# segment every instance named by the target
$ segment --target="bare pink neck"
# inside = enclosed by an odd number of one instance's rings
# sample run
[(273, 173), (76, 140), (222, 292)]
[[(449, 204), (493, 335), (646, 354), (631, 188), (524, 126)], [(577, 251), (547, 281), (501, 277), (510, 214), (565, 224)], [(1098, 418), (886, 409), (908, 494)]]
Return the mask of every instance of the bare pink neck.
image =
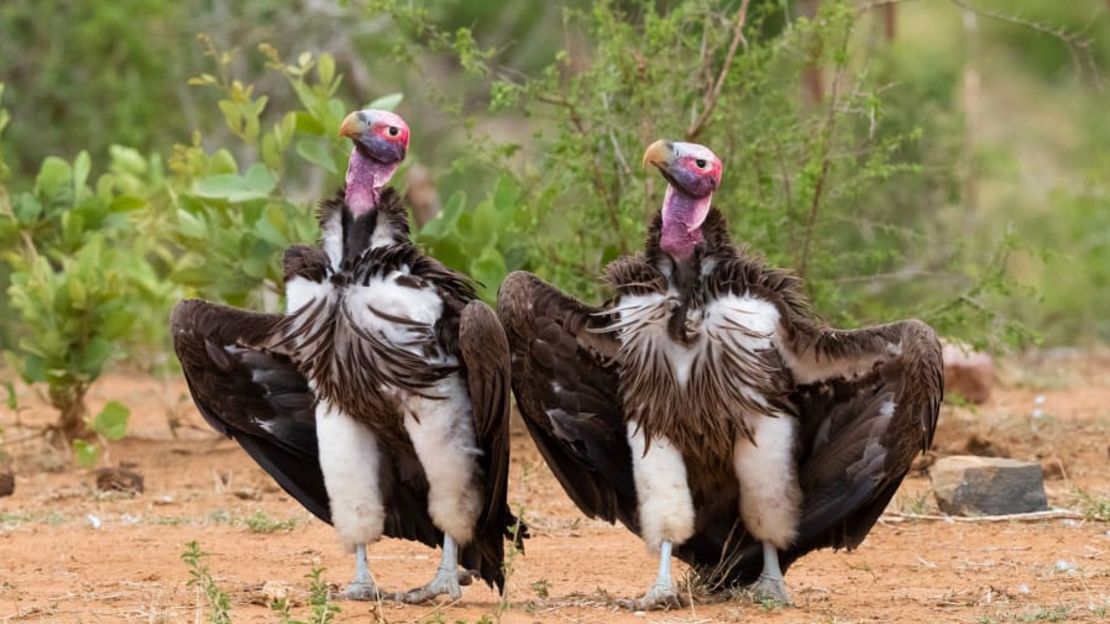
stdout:
[(662, 228), (660, 244), (662, 249), (677, 260), (685, 260), (691, 256), (695, 248), (704, 239), (700, 228), (708, 213), (711, 203), (712, 195), (701, 198), (696, 198), (683, 193), (668, 185), (664, 201), (662, 216)]
[(346, 203), (355, 217), (365, 214), (374, 208), (379, 202), (383, 188), (388, 182), (400, 164), (385, 165), (363, 155), (356, 147), (351, 154), (346, 175)]

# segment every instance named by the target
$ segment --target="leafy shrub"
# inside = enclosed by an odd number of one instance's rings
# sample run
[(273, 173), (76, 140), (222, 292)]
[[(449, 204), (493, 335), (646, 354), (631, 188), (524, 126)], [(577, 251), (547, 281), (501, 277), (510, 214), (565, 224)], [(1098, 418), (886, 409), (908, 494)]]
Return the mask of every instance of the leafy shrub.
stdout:
[[(0, 185), (0, 239), (6, 250), (0, 258), (12, 274), (7, 293), (19, 339), (15, 347), (4, 355), (27, 384), (46, 384), (49, 401), (60, 413), (54, 429), (64, 441), (91, 435), (84, 395), (112, 357), (119, 355), (151, 301), (162, 304), (174, 295), (172, 289), (158, 285), (131, 217), (146, 207), (146, 200), (129, 191), (122, 161), (141, 158), (134, 151), (114, 149), (112, 171), (100, 177), (93, 188), (89, 183), (91, 159), (84, 151), (71, 163), (52, 157), (44, 161), (32, 189), (12, 196)], [(115, 419), (111, 413), (98, 416), (96, 422)]]
[[(276, 49), (265, 44), (260, 48), (269, 68), (282, 75), (297, 97), (299, 109), (269, 116), (278, 119), (266, 128), (268, 95), (255, 94), (254, 86), (230, 77), (233, 53), (218, 51), (202, 36), (217, 67), (217, 74), (202, 74), (189, 81), (194, 85), (216, 89), (223, 97), (218, 103), (227, 126), (242, 144), (236, 152), (248, 155), (237, 159), (228, 148), (206, 152), (197, 133), (191, 145), (178, 145), (168, 165), (174, 174), (173, 186), (179, 188), (171, 221), (172, 240), (181, 250), (169, 278), (198, 294), (230, 303), (275, 308), (281, 292), (281, 255), (290, 244), (311, 242), (319, 236), (313, 206), (319, 198), (294, 199), (291, 188), (305, 180), (305, 171), (328, 174), (328, 194), (341, 184), (350, 145), (335, 132), (350, 108), (335, 96), (341, 80), (331, 55), (301, 54), (293, 65), (282, 62)], [(391, 94), (370, 104), (378, 108), (392, 108), (400, 103), (400, 94)]]
[[(599, 299), (598, 275), (608, 261), (640, 248), (646, 223), (661, 203), (663, 181), (639, 170), (639, 154), (656, 138), (700, 141), (712, 147), (725, 163), (725, 179), (714, 203), (728, 216), (735, 238), (804, 275), (816, 306), (836, 323), (847, 325), (918, 314), (944, 331), (976, 341), (1019, 342), (1027, 336), (988, 305), (991, 298), (1012, 288), (1005, 267), (1007, 242), (997, 251), (966, 244), (960, 232), (936, 227), (935, 214), (959, 204), (959, 142), (922, 140), (923, 123), (940, 130), (953, 121), (887, 113), (894, 103), (911, 107), (925, 97), (952, 98), (953, 92), (920, 92), (915, 84), (890, 88), (905, 60), (871, 41), (863, 22), (871, 17), (846, 1), (823, 2), (814, 19), (787, 17), (781, 3), (733, 3), (693, 0), (660, 8), (652, 1), (594, 3), (590, 8), (564, 10), (568, 40), (589, 42), (588, 56), (564, 49), (550, 66), (532, 76), (503, 70), (496, 50), (479, 48), (468, 30), (438, 31), (427, 9), (398, 0), (378, 0), (369, 10), (387, 12), (398, 26), (397, 57), (410, 60), (423, 53), (453, 56), (465, 72), (488, 85), (488, 107), (495, 114), (523, 114), (537, 120), (533, 141), (517, 144), (471, 134), (472, 168), (490, 167), (520, 191), (513, 221), (530, 224), (525, 256), (502, 264), (527, 267), (582, 298)], [(500, 269), (491, 246), (475, 246), (474, 236), (432, 224), (431, 246), (457, 268), (473, 271), (477, 256), (490, 275)], [(799, 97), (800, 87), (816, 72), (825, 85), (817, 100)], [(538, 153), (538, 159), (520, 158), (521, 153)], [(460, 259), (452, 244), (470, 254)], [(476, 121), (462, 112), (467, 128)], [(465, 112), (465, 103), (446, 108)]]

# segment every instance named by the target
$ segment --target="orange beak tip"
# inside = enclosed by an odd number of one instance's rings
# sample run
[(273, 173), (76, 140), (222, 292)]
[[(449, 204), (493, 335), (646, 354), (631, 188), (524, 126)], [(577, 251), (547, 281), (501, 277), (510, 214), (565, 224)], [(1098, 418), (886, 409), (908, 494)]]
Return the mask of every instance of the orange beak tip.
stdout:
[(648, 147), (644, 154), (642, 163), (645, 168), (651, 165), (658, 167), (666, 163), (669, 156), (669, 150), (667, 142), (663, 140), (657, 140)]
[(361, 131), (360, 127), (362, 123), (358, 116), (357, 112), (350, 114), (344, 119), (339, 128), (338, 135), (342, 137), (354, 137), (359, 135)]

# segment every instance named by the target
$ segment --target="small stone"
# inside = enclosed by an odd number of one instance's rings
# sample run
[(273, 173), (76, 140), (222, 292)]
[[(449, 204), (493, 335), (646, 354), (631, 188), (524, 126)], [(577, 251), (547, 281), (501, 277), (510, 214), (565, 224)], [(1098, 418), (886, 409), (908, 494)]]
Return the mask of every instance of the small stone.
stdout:
[(1065, 574), (1069, 576), (1075, 576), (1078, 570), (1077, 565), (1062, 559), (1055, 562), (1054, 568), (1056, 572)]
[(242, 487), (234, 490), (232, 495), (241, 500), (258, 500), (262, 497), (257, 489), (250, 487)]
[(942, 355), (944, 366), (945, 390), (946, 394), (959, 395), (971, 402), (981, 404), (988, 400), (992, 389), (994, 372), (992, 359), (990, 355), (972, 350), (968, 347), (947, 342), (943, 348)]
[(100, 529), (103, 523), (100, 517), (94, 514), (89, 513), (86, 517), (88, 524), (94, 529)]
[(929, 472), (935, 497), (941, 511), (951, 515), (969, 516), (980, 515), (1004, 515), (1040, 511), (1048, 509), (1041, 466), (1036, 463), (1003, 458), (991, 458), (971, 456), (953, 456), (939, 459)]
[(1063, 460), (1055, 456), (1051, 456), (1040, 459), (1040, 464), (1042, 468), (1043, 475), (1045, 480), (1059, 480), (1064, 479), (1067, 475), (1067, 470)]
[(140, 493), (144, 491), (144, 477), (136, 472), (121, 468), (101, 468), (96, 471), (96, 488), (101, 491), (114, 491)]
[(977, 433), (973, 433), (966, 441), (963, 449), (964, 454), (982, 457), (1010, 457), (1010, 452), (1005, 446), (998, 442), (981, 436)]
[(261, 604), (270, 605), (280, 601), (284, 601), (291, 606), (297, 606), (292, 603), (291, 598), (292, 591), (290, 585), (277, 581), (265, 581), (260, 591), (260, 597), (265, 601)]
[(14, 474), (7, 472), (0, 472), (0, 497), (11, 496), (15, 490), (15, 481)]

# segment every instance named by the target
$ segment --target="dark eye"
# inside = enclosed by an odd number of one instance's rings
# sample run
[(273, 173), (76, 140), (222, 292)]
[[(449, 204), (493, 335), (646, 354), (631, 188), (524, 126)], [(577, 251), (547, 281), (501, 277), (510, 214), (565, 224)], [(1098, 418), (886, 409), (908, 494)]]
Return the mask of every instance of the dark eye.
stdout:
[(391, 136), (396, 136), (400, 133), (398, 128), (394, 126), (390, 126), (388, 129), (388, 134)]
[(698, 167), (703, 169), (707, 166), (707, 161), (704, 159), (698, 159), (694, 162)]

